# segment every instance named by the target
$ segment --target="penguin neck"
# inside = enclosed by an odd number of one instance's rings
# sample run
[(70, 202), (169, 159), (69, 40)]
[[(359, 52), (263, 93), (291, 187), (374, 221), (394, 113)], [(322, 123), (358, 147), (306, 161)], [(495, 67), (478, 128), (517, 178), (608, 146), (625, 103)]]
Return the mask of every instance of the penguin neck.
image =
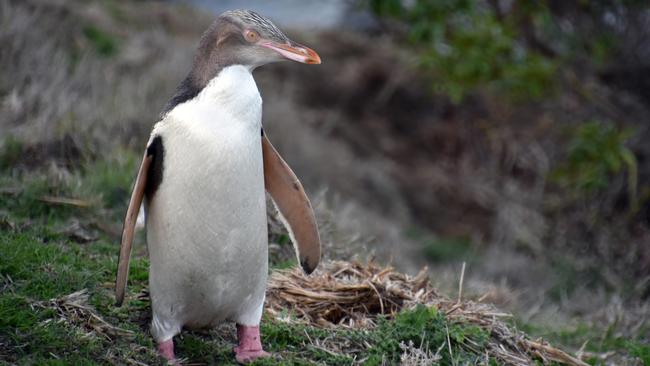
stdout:
[(251, 72), (250, 68), (240, 65), (234, 65), (223, 68), (206, 86), (196, 97), (199, 102), (215, 103), (224, 108), (233, 115), (241, 115), (246, 113), (252, 106), (252, 104), (261, 104), (261, 99), (260, 94)]
[(216, 123), (224, 126), (233, 121), (246, 122), (258, 127), (261, 123), (261, 110), (262, 100), (250, 69), (241, 65), (233, 65), (224, 68), (201, 90), (194, 97), (175, 106), (165, 114), (171, 117), (189, 122), (200, 120), (205, 122)]

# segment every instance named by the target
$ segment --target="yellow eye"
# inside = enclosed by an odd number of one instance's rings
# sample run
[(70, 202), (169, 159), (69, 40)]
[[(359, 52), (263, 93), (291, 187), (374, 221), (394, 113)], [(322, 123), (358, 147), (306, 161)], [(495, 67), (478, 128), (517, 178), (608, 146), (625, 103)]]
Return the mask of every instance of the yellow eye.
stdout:
[(251, 30), (247, 30), (244, 32), (244, 36), (247, 41), (252, 43), (258, 41), (260, 37), (258, 33), (255, 31)]

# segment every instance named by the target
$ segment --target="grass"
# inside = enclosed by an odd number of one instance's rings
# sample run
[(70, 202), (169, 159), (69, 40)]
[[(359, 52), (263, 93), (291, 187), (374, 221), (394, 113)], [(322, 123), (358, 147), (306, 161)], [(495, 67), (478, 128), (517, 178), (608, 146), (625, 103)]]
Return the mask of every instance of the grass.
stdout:
[[(137, 154), (119, 149), (106, 159), (83, 161), (74, 169), (52, 168), (38, 171), (15, 168), (4, 169), (0, 176), (0, 187), (9, 188), (0, 193), (0, 315), (0, 362), (19, 365), (159, 364), (153, 341), (149, 334), (150, 306), (147, 295), (148, 263), (142, 235), (137, 238), (130, 273), (127, 302), (120, 308), (114, 307), (113, 288), (117, 260), (119, 227), (138, 160)], [(412, 310), (400, 313), (393, 319), (379, 318), (376, 328), (364, 330), (316, 328), (297, 321), (281, 321), (266, 315), (262, 323), (263, 345), (275, 357), (257, 361), (255, 365), (377, 365), (396, 364), (413, 357), (406, 345), (412, 345), (434, 363), (442, 365), (498, 364), (497, 360), (485, 358), (484, 346), (490, 334), (485, 330), (467, 323), (451, 321), (437, 309), (420, 306)], [(207, 331), (184, 332), (176, 338), (177, 355), (190, 363), (234, 365), (232, 350), (236, 340), (232, 324)], [(608, 338), (600, 344), (590, 344), (588, 349), (594, 352), (616, 349), (647, 361), (650, 350), (641, 340)], [(20, 166), (21, 144), (8, 144), (6, 152), (0, 156), (6, 167)], [(72, 219), (78, 221), (81, 228), (93, 232), (93, 240), (81, 242), (65, 228)], [(578, 333), (552, 333), (561, 343), (579, 346), (575, 342), (586, 337)], [(272, 258), (271, 270), (295, 266), (295, 260), (284, 257)], [(47, 196), (74, 198), (88, 205), (54, 203), (42, 199)], [(82, 308), (68, 302), (67, 296), (84, 289), (88, 297), (83, 299)], [(273, 240), (282, 248), (291, 245), (282, 234), (272, 233)], [(99, 322), (94, 315), (106, 322)]]
[[(79, 244), (54, 231), (48, 224), (39, 223), (22, 230), (7, 230), (0, 233), (0, 272), (4, 288), (0, 296), (0, 360), (17, 364), (109, 364), (129, 360), (157, 364), (152, 341), (148, 334), (149, 302), (134, 296), (146, 288), (148, 266), (145, 257), (135, 258), (130, 274), (129, 302), (119, 309), (113, 306), (112, 283), (115, 275), (117, 242), (106, 234), (92, 244)], [(450, 353), (442, 353), (442, 364), (474, 363), (482, 355), (469, 352), (460, 347), (468, 337), (479, 343), (487, 336), (477, 328), (448, 323), (442, 314), (422, 306), (414, 311), (400, 314), (395, 320), (381, 320), (377, 328), (369, 331), (351, 330), (329, 331), (297, 323), (288, 323), (266, 318), (262, 325), (263, 342), (266, 348), (275, 354), (276, 358), (260, 361), (258, 365), (305, 365), (309, 364), (352, 365), (363, 359), (366, 366), (398, 362), (402, 353), (399, 343), (411, 341), (433, 352), (444, 343), (448, 332), (454, 344), (453, 362)], [(184, 332), (177, 340), (177, 354), (190, 361), (211, 364), (234, 364), (231, 349), (234, 344), (234, 332), (221, 329), (207, 332)], [(88, 289), (88, 302), (98, 315), (113, 326), (133, 332), (131, 336), (102, 336), (86, 326), (88, 319), (76, 319), (69, 314), (61, 314), (54, 308), (36, 306), (82, 289)], [(373, 344), (369, 351), (364, 347), (348, 354), (334, 354), (317, 345), (333, 341), (356, 344)]]
[[(107, 159), (84, 162), (72, 170), (54, 169), (37, 171), (17, 168), (23, 147), (12, 142), (0, 156), (4, 167), (0, 182), (4, 190), (0, 197), (0, 223), (3, 227), (0, 234), (0, 361), (20, 365), (80, 365), (140, 362), (147, 364), (159, 364), (149, 332), (150, 308), (148, 298), (137, 296), (147, 289), (148, 265), (142, 236), (137, 238), (130, 273), (128, 302), (119, 308), (113, 306), (113, 288), (118, 248), (118, 236), (112, 228), (119, 227), (137, 162), (137, 156), (126, 151), (117, 151)], [(486, 335), (477, 329), (447, 322), (445, 316), (422, 306), (414, 311), (403, 313), (393, 320), (380, 320), (378, 327), (372, 330), (324, 330), (296, 322), (282, 322), (266, 316), (262, 324), (263, 344), (276, 357), (258, 361), (258, 365), (349, 365), (361, 363), (371, 365), (399, 362), (403, 352), (400, 344), (409, 341), (435, 353), (449, 334), (453, 342), (453, 354), (445, 353), (441, 357), (442, 364), (473, 363), (482, 356), (460, 347), (469, 337), (479, 343)], [(236, 339), (231, 325), (202, 332), (183, 332), (176, 340), (177, 355), (188, 361), (207, 364), (234, 364), (232, 348)], [(98, 327), (90, 314), (66, 303), (65, 296), (86, 289), (88, 297), (84, 303), (92, 312), (112, 326), (130, 334), (113, 334), (103, 325)], [(79, 242), (63, 228), (72, 220), (77, 220), (82, 228), (93, 231), (95, 237), (89, 242)], [(53, 203), (42, 199), (46, 196), (72, 198), (89, 204), (85, 205)], [(322, 345), (330, 342), (352, 345), (350, 352), (335, 353)], [(279, 258), (271, 263), (272, 268), (286, 268), (295, 264), (295, 259)], [(291, 244), (281, 234), (273, 234), (282, 248)]]
[[(647, 325), (636, 331), (637, 336), (627, 336), (615, 331), (613, 325), (607, 328), (583, 322), (576, 324), (562, 328), (550, 328), (542, 324), (519, 323), (521, 329), (530, 334), (576, 349), (582, 349), (587, 356), (586, 362), (592, 365), (619, 364), (611, 360), (607, 363), (600, 356), (607, 355), (613, 356), (620, 355), (628, 355), (635, 359), (643, 365), (650, 365), (650, 344), (647, 338), (640, 336), (649, 332)], [(627, 363), (620, 363), (635, 365), (630, 360), (626, 360)]]

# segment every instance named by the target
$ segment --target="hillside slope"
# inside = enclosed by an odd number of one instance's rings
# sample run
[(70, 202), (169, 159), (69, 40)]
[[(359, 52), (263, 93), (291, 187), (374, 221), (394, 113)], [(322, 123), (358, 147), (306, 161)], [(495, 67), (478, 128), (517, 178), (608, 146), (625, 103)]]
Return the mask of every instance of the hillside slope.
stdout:
[[(592, 89), (572, 91), (538, 105), (512, 106), (482, 94), (460, 106), (430, 93), (429, 84), (412, 65), (412, 55), (389, 37), (344, 32), (300, 35), (294, 37), (320, 51), (325, 63), (316, 69), (288, 63), (261, 68), (255, 75), (264, 98), (264, 129), (301, 178), (315, 202), (328, 260), (375, 257), (378, 263), (394, 265), (399, 271), (413, 275), (428, 263), (433, 284), (456, 296), (462, 260), (468, 262), (463, 298), (495, 304), (516, 314), (514, 319), (499, 324), (515, 334), (516, 326), (564, 345), (597, 364), (639, 364), (648, 357), (647, 308), (642, 295), (647, 292), (647, 231), (644, 225), (645, 205), (628, 221), (622, 220), (627, 206), (612, 204), (627, 187), (625, 174), (618, 175), (603, 199), (552, 206), (561, 192), (546, 180), (550, 165), (561, 157), (560, 145), (570, 139), (561, 127), (604, 116), (631, 124), (646, 112), (642, 104), (625, 94), (616, 94), (595, 80)], [(140, 237), (128, 307), (113, 309), (110, 293), (120, 225), (139, 155), (158, 113), (189, 66), (196, 41), (213, 16), (185, 7), (159, 2), (118, 2), (43, 0), (0, 0), (0, 99), (0, 255), (0, 359), (11, 364), (92, 362), (157, 362), (147, 333), (146, 250)], [(273, 351), (298, 364), (313, 362), (350, 364), (374, 355), (355, 341), (379, 346), (383, 338), (374, 331), (334, 331), (353, 348), (328, 348), (329, 331), (297, 323), (268, 321), (266, 343)], [(397, 335), (386, 348), (393, 359), (407, 352), (393, 341), (413, 341), (415, 349), (426, 348), (425, 357), (440, 356), (445, 364), (455, 355), (481, 363), (482, 348), (465, 347), (464, 334), (476, 330), (462, 320), (460, 334), (450, 334), (451, 351), (437, 350), (444, 342), (418, 344), (420, 332)], [(193, 361), (207, 363), (230, 360), (231, 329), (208, 333), (190, 333), (181, 339), (180, 349)], [(415, 309), (401, 320), (417, 324), (435, 340), (444, 325), (453, 331), (453, 318)], [(291, 248), (279, 224), (271, 220), (271, 251), (275, 268), (291, 266)], [(601, 206), (616, 208), (608, 225), (598, 225), (584, 219)], [(637, 126), (642, 131), (632, 147), (638, 156), (643, 156), (645, 127)], [(401, 333), (399, 319), (382, 323), (386, 331)], [(639, 159), (640, 178), (645, 174), (647, 161)], [(484, 339), (484, 331), (472, 335)]]

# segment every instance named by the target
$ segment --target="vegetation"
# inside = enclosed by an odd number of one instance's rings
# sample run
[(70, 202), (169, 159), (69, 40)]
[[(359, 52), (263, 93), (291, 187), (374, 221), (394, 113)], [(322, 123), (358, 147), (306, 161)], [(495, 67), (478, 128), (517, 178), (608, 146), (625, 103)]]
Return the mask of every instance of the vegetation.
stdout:
[(93, 26), (87, 26), (83, 28), (83, 33), (86, 37), (93, 45), (97, 53), (102, 56), (106, 57), (114, 55), (117, 51), (117, 41), (113, 37), (99, 29)]
[[(148, 330), (150, 308), (146, 296), (148, 263), (140, 240), (135, 250), (136, 256), (131, 266), (128, 303), (119, 308), (114, 306), (112, 290), (116, 267), (117, 237), (110, 229), (92, 230), (93, 223), (114, 216), (104, 210), (112, 210), (99, 193), (125, 189), (130, 185), (117, 179), (102, 179), (103, 163), (85, 168), (86, 173), (78, 172), (64, 182), (51, 185), (45, 177), (23, 174), (20, 181), (24, 189), (19, 192), (3, 191), (1, 205), (12, 210), (1, 217), (0, 250), (0, 275), (2, 290), (0, 297), (0, 359), (14, 364), (118, 364), (134, 361), (154, 364), (158, 362)], [(488, 334), (475, 326), (448, 322), (443, 314), (424, 306), (400, 314), (393, 320), (381, 319), (374, 330), (325, 330), (308, 326), (298, 322), (281, 322), (267, 317), (263, 324), (263, 342), (267, 348), (277, 354), (279, 358), (256, 362), (261, 365), (300, 364), (352, 365), (364, 359), (363, 364), (374, 365), (399, 362), (405, 351), (404, 344), (413, 344), (443, 365), (475, 363), (484, 357), (480, 349)], [(233, 364), (231, 350), (234, 340), (233, 329), (221, 327), (217, 331), (184, 333), (177, 341), (177, 353), (193, 362)], [(341, 356), (318, 345), (332, 339), (345, 343), (365, 344), (363, 351)], [(79, 197), (80, 201), (70, 204), (43, 202), (43, 193)], [(109, 164), (114, 177), (127, 176), (131, 170), (114, 162)], [(449, 351), (439, 349), (448, 337), (453, 343)], [(74, 189), (91, 185), (99, 190), (82, 192)], [(69, 229), (69, 220), (82, 220), (82, 225)], [(92, 238), (86, 241), (80, 231), (92, 231)], [(474, 348), (462, 346), (470, 339)], [(84, 200), (98, 204), (77, 205)], [(114, 209), (120, 213), (125, 208), (119, 205)]]
[[(649, 365), (648, 353), (650, 350), (650, 345), (647, 340), (640, 337), (635, 337), (631, 338), (622, 336), (608, 328), (604, 330), (598, 327), (583, 323), (576, 326), (568, 327), (561, 329), (550, 329), (544, 326), (528, 324), (521, 324), (522, 328), (528, 332), (551, 338), (564, 343), (581, 349), (587, 362), (592, 365), (611, 364), (624, 364), (631, 361), (619, 360), (609, 360), (609, 364), (602, 359), (602, 356), (614, 350), (622, 351), (634, 356), (643, 365)], [(642, 330), (647, 332), (647, 328)]]
[[(0, 266), (3, 290), (0, 299), (0, 359), (11, 364), (25, 365), (30, 364), (64, 365), (69, 364), (121, 364), (137, 362), (155, 364), (159, 363), (147, 328), (151, 310), (146, 296), (147, 258), (135, 257), (130, 274), (129, 301), (120, 309), (113, 305), (112, 285), (115, 274), (115, 239), (103, 234), (93, 243), (78, 243), (49, 224), (18, 222), (5, 217), (3, 223), (13, 227), (0, 235), (0, 253), (4, 259)], [(370, 330), (332, 329), (326, 330), (291, 321), (279, 321), (267, 316), (262, 323), (263, 345), (277, 357), (256, 362), (257, 365), (304, 365), (308, 364), (343, 365), (361, 364), (368, 365), (395, 364), (413, 357), (409, 352), (416, 350), (438, 365), (485, 364), (485, 354), (482, 349), (490, 334), (474, 325), (448, 321), (445, 315), (434, 308), (420, 306), (413, 310), (400, 313), (392, 321), (381, 317), (376, 328)], [(216, 330), (203, 332), (184, 332), (176, 341), (176, 352), (189, 362), (235, 364), (231, 349), (235, 341), (232, 326), (222, 326)], [(641, 352), (645, 348), (635, 348), (633, 352)], [(341, 348), (353, 350), (336, 353)]]
[[(138, 237), (131, 266), (128, 302), (120, 308), (114, 306), (113, 292), (120, 221), (135, 165), (135, 157), (121, 152), (119, 160), (96, 160), (71, 170), (61, 179), (51, 179), (58, 174), (8, 168), (1, 177), (0, 207), (7, 208), (0, 215), (0, 334), (0, 360), (16, 365), (39, 364), (54, 365), (77, 364), (120, 364), (138, 362), (153, 364), (159, 363), (149, 332), (150, 310), (147, 291), (148, 263), (142, 237)], [(266, 315), (262, 327), (264, 346), (275, 354), (274, 358), (257, 361), (257, 365), (302, 365), (311, 364), (336, 365), (379, 365), (425, 361), (440, 365), (479, 364), (498, 364), (497, 360), (486, 360), (484, 349), (490, 336), (489, 332), (469, 322), (452, 321), (434, 307), (419, 306), (412, 310), (402, 312), (392, 319), (379, 317), (376, 327), (369, 329), (320, 329), (292, 319), (289, 312), (283, 322)], [(183, 333), (176, 341), (177, 353), (190, 362), (235, 364), (231, 349), (235, 341), (234, 330), (230, 324), (211, 331)], [(639, 341), (620, 341), (615, 348), (606, 343), (596, 350), (615, 350), (640, 358), (647, 357), (647, 347)], [(19, 166), (16, 150), (25, 148), (12, 143), (0, 157), (15, 167)], [(287, 266), (286, 256), (273, 257), (272, 270)], [(285, 242), (284, 234), (272, 233), (271, 237)], [(549, 334), (568, 342), (570, 338)]]
[(459, 102), (470, 92), (479, 87), (485, 86), (517, 98), (541, 98), (552, 88), (557, 65), (553, 60), (534, 50), (522, 46), (517, 37), (517, 22), (523, 17), (534, 16), (533, 22), (541, 22), (548, 23), (548, 13), (544, 7), (535, 6), (533, 2), (522, 2), (523, 6), (514, 13), (503, 15), (475, 0), (430, 1), (419, 0), (407, 8), (401, 0), (379, 1), (370, 2), (372, 9), (379, 15), (397, 18), (407, 24), (408, 39), (420, 50), (420, 64), (433, 73), (434, 87), (436, 91), (450, 96), (454, 101)]
[(630, 207), (633, 212), (638, 206), (637, 197), (638, 169), (635, 155), (625, 144), (626, 140), (632, 135), (631, 131), (621, 130), (611, 123), (587, 122), (576, 128), (568, 147), (567, 158), (566, 162), (558, 167), (553, 173), (553, 178), (559, 183), (566, 187), (573, 189), (579, 194), (589, 194), (609, 187), (612, 179), (623, 172), (627, 173), (628, 196), (631, 202)]
[[(591, 1), (563, 7), (548, 1), (523, 0), (508, 4), (500, 1), (466, 0), (433, 1), (429, 0), (404, 1), (400, 0), (369, 0), (369, 6), (377, 15), (397, 21), (418, 54), (420, 65), (431, 73), (435, 92), (447, 95), (455, 102), (459, 102), (470, 93), (484, 88), (506, 96), (515, 101), (540, 99), (550, 97), (561, 79), (560, 70), (579, 62), (590, 68), (596, 68), (605, 64), (616, 50), (613, 33), (608, 33), (609, 24), (604, 23), (605, 14), (629, 16), (625, 11), (632, 12), (645, 6), (642, 1)], [(574, 28), (561, 27), (562, 21), (574, 21)], [(581, 16), (584, 22), (570, 18), (576, 13)]]
[[(310, 189), (328, 186), (332, 196), (342, 195), (343, 209), (320, 216), (356, 231), (340, 234), (333, 223), (321, 222), (325, 241), (348, 247), (348, 234), (377, 252), (379, 261), (396, 260), (398, 269), (428, 263), (436, 285), (457, 291), (458, 262), (467, 261), (465, 298), (482, 298), (525, 318), (512, 323), (529, 334), (581, 352), (583, 359), (594, 365), (650, 365), (647, 320), (650, 200), (647, 115), (647, 0), (593, 1), (366, 0), (380, 18), (384, 33), (409, 42), (373, 42), (376, 34), (315, 34), (313, 44), (326, 62), (314, 69), (282, 64), (255, 72), (265, 99), (265, 128), (279, 148), (290, 146), (288, 159)], [(129, 303), (115, 309), (112, 292), (121, 220), (144, 142), (162, 106), (186, 71), (197, 39), (212, 18), (183, 6), (154, 2), (0, 0), (0, 17), (8, 23), (0, 29), (0, 147), (0, 337), (0, 364), (34, 364), (159, 363), (148, 330), (150, 311), (146, 288), (148, 264), (142, 235), (137, 240), (130, 274)], [(374, 330), (322, 329), (303, 324), (288, 311), (284, 322), (267, 317), (263, 322), (264, 345), (278, 356), (257, 364), (390, 364), (407, 358), (448, 365), (499, 362), (479, 358), (487, 331), (422, 306), (380, 321)], [(178, 353), (192, 362), (232, 364), (233, 328), (227, 325), (210, 332), (187, 332), (177, 339)], [(287, 234), (273, 229), (270, 237), (273, 269), (296, 266)], [(336, 250), (337, 258), (366, 257), (368, 250)], [(415, 226), (419, 235), (390, 236), (385, 233)], [(406, 67), (415, 58), (418, 68)]]
[[(435, 91), (429, 99), (444, 106), (441, 113), (423, 109), (417, 123), (411, 121), (403, 144), (412, 143), (412, 135), (424, 135), (417, 159), (431, 161), (426, 169), (441, 169), (448, 180), (442, 185), (434, 173), (420, 185), (437, 185), (426, 194), (413, 194), (411, 205), (422, 208), (424, 199), (438, 210), (418, 210), (418, 217), (425, 225), (436, 227), (438, 240), (420, 240), (429, 259), (465, 260), (481, 256), (482, 247), (514, 248), (543, 262), (557, 282), (546, 286), (547, 294), (570, 293), (576, 290), (601, 288), (641, 302), (646, 301), (648, 290), (628, 285), (647, 275), (648, 237), (638, 229), (648, 225), (649, 200), (646, 119), (648, 98), (646, 84), (647, 57), (643, 56), (648, 32), (647, 22), (648, 3), (643, 1), (588, 1), (582, 2), (471, 0), (366, 1), (367, 5), (381, 18), (383, 29), (406, 45), (407, 54), (418, 61), (418, 72)], [(473, 253), (466, 253), (468, 245), (452, 238), (469, 238)], [(517, 283), (519, 274), (509, 278)], [(471, 227), (461, 225), (472, 220)], [(441, 101), (451, 99), (451, 106)]]

